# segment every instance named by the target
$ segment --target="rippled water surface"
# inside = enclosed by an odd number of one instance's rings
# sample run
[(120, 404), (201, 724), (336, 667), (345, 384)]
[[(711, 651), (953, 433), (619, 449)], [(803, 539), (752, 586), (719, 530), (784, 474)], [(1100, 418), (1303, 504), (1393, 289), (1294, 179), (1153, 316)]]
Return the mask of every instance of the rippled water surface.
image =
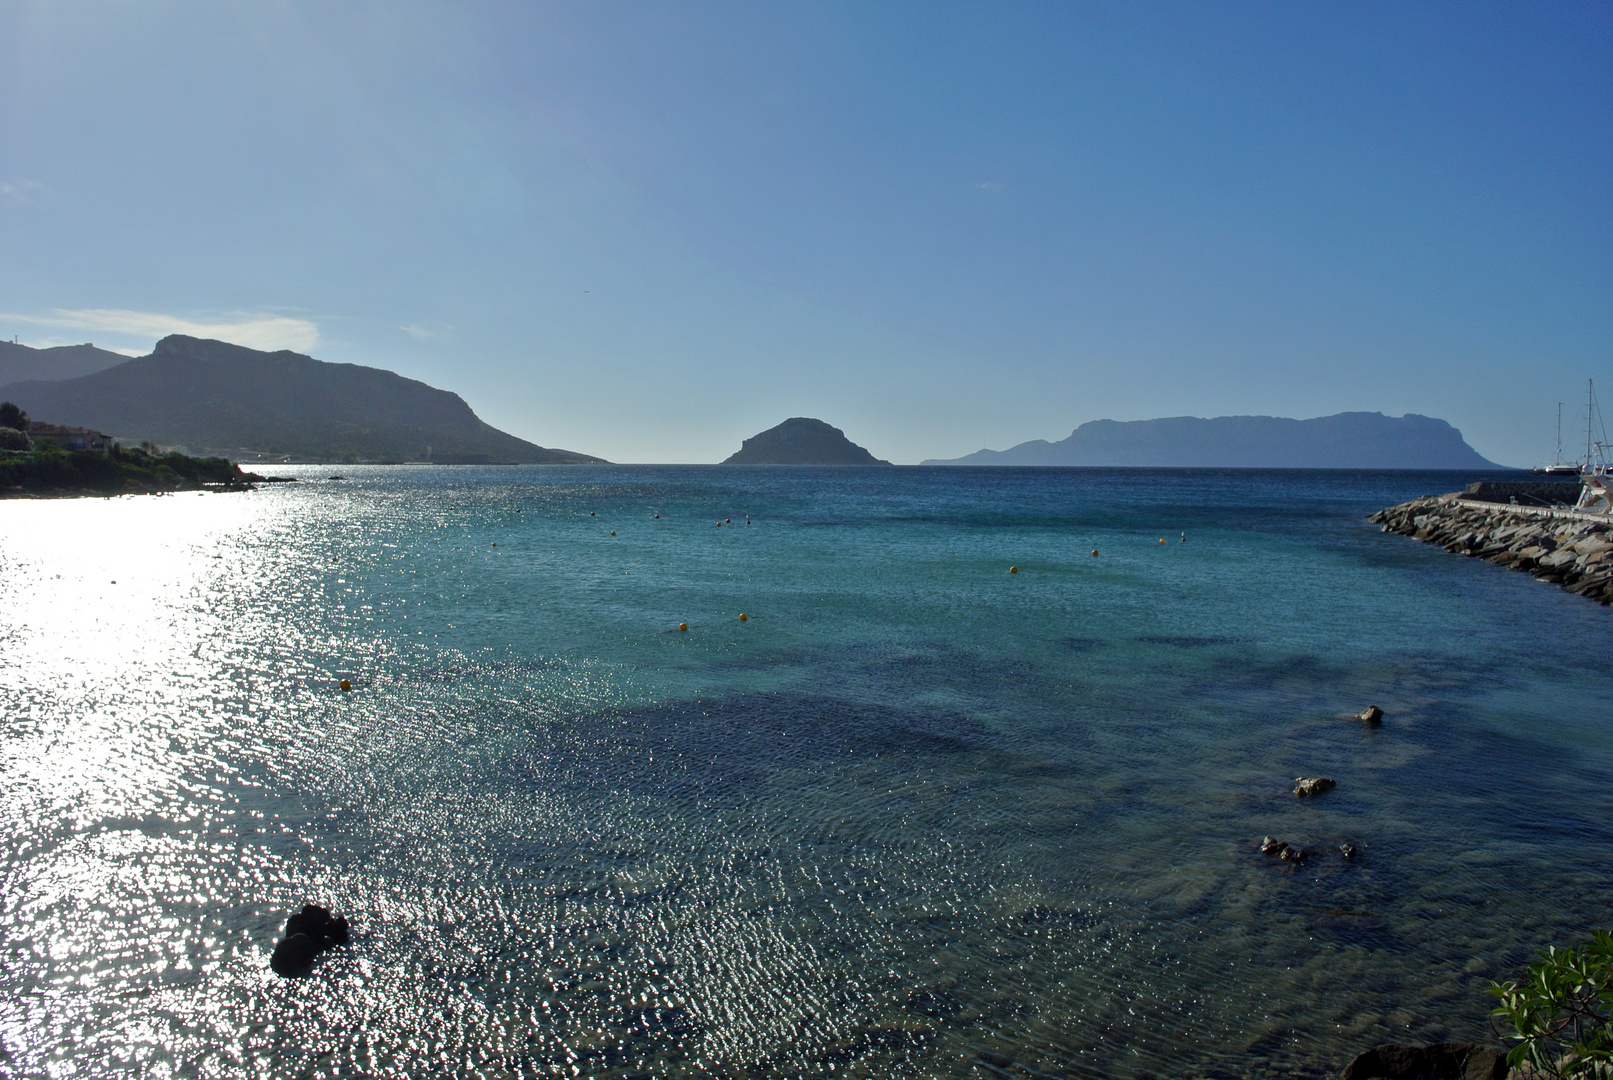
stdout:
[[(302, 481), (243, 494), (0, 503), (0, 814), (7, 837), (0, 891), (0, 1077), (1097, 1076), (1321, 1077), (1373, 1042), (1484, 1036), (1489, 980), (1510, 975), (1538, 949), (1613, 923), (1613, 700), (1607, 692), (1613, 613), (1521, 575), (1380, 532), (1362, 519), (1377, 507), (1468, 482), (1457, 474), (757, 468), (343, 468), (294, 469)], [(266, 962), (287, 913), (311, 899), (351, 917), (357, 937), (302, 979), (277, 979)], [(1296, 870), (1254, 851), (1268, 832), (1323, 853)], [(1338, 789), (1308, 802), (1287, 793), (1298, 774), (1336, 777)], [(1372, 702), (1388, 713), (1376, 732), (1345, 717)]]

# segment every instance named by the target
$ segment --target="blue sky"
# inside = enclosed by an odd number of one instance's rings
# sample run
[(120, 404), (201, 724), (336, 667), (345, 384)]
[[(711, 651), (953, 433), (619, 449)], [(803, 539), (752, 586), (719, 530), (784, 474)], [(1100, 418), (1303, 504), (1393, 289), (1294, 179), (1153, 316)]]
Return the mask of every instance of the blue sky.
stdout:
[(1443, 416), (1491, 459), (1525, 466), (1551, 454), (1557, 400), (1579, 409), (1586, 377), (1613, 385), (1613, 8), (1605, 4), (841, 4), (84, 2), (0, 0), (0, 334), (34, 344), (82, 342), (139, 352), (176, 329), (388, 368), (460, 393), (490, 423), (532, 440), (628, 461), (714, 461), (788, 415), (816, 415), (898, 463), (1065, 435), (1087, 419), (1250, 413), (1311, 417), (1350, 409)]

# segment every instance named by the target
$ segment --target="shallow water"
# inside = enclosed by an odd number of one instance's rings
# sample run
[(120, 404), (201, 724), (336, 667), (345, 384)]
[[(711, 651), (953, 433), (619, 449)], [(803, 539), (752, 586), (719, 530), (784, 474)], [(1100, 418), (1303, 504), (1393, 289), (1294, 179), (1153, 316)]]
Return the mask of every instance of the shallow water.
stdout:
[[(1381, 532), (1362, 519), (1383, 504), (1460, 486), (1477, 475), (1220, 471), (687, 468), (388, 468), (291, 468), (303, 481), (244, 494), (4, 503), (0, 510), (0, 817), (10, 838), (0, 879), (0, 1076), (52, 1076), (1323, 1076), (1373, 1042), (1484, 1037), (1488, 982), (1613, 920), (1613, 728), (1605, 672), (1613, 637), (1610, 611), (1521, 575)], [(301, 980), (276, 979), (266, 961), (287, 913), (312, 898), (351, 916), (357, 938)], [(1267, 832), (1323, 852), (1296, 871), (1254, 851)], [(1336, 777), (1338, 789), (1308, 802), (1287, 794), (1298, 774)], [(1372, 702), (1388, 713), (1376, 732), (1344, 717)]]

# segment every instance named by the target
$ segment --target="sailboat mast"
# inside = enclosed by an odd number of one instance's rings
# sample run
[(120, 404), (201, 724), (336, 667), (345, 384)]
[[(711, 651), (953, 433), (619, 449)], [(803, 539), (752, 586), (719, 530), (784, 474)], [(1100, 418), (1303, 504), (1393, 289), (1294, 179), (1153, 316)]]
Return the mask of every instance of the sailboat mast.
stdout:
[(1592, 429), (1594, 405), (1594, 381), (1588, 378), (1587, 409), (1587, 428), (1585, 456), (1583, 460), (1585, 468), (1590, 468), (1592, 460), (1591, 454), (1592, 446)]
[(1554, 463), (1561, 464), (1561, 434), (1562, 402), (1557, 403), (1557, 429), (1556, 452)]

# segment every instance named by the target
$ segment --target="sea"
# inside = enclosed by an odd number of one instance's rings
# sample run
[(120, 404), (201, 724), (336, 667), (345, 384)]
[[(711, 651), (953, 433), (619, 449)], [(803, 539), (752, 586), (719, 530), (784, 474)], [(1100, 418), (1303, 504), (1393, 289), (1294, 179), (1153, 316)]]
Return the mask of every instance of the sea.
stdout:
[[(348, 465), (280, 468), (298, 480), (245, 493), (7, 501), (0, 510), (0, 1076), (21, 1080), (102, 1077), (902, 1077), (1323, 1078), (1375, 1043), (1494, 1039), (1487, 987), (1519, 976), (1538, 951), (1613, 925), (1613, 612), (1556, 587), (1389, 533), (1365, 520), (1375, 509), (1481, 479), (1476, 473), (1235, 470)], [(298, 979), (276, 976), (268, 961), (288, 915), (313, 901), (349, 918), (354, 936)], [(1257, 850), (1266, 835), (1314, 852), (1296, 866)], [(1334, 790), (1306, 799), (1290, 793), (1297, 776), (1334, 778)], [(1352, 717), (1371, 704), (1386, 714), (1376, 730)]]

